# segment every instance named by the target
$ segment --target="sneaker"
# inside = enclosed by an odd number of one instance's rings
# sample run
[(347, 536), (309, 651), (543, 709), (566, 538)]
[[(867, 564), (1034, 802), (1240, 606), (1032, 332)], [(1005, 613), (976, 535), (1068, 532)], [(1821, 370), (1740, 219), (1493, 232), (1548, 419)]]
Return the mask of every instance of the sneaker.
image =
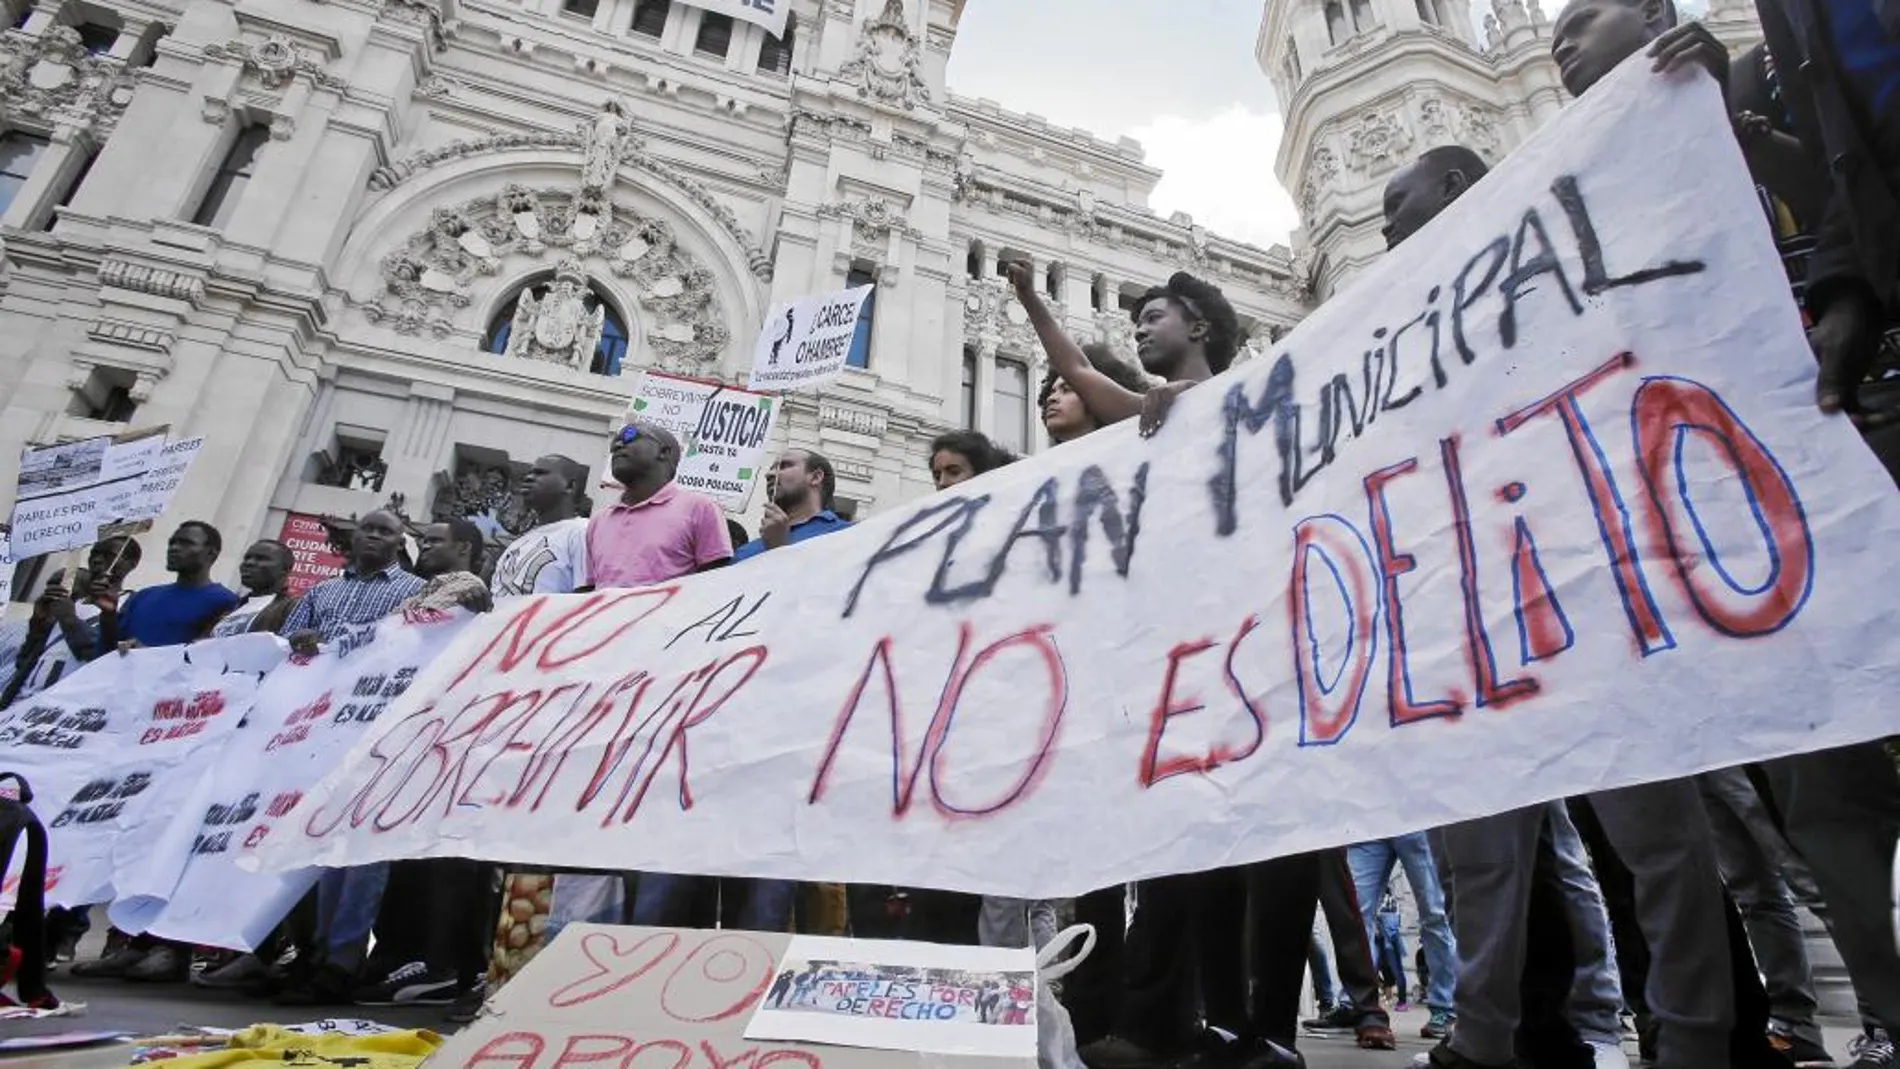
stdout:
[(1813, 1040), (1797, 1034), (1792, 1028), (1778, 1021), (1771, 1021), (1766, 1036), (1769, 1047), (1799, 1069), (1822, 1069), (1835, 1065), (1834, 1061), (1825, 1048)]
[(351, 999), (358, 1006), (387, 1006), (420, 1005), (450, 1006), (455, 1000), (459, 981), (456, 973), (431, 970), (424, 962), (410, 962), (394, 970), (380, 983), (357, 988)]
[(1396, 1049), (1396, 1038), (1394, 1032), (1388, 1025), (1373, 1023), (1359, 1025), (1355, 1030), (1356, 1045), (1361, 1049), (1387, 1051)]
[(1317, 1034), (1342, 1034), (1352, 1032), (1357, 1028), (1363, 1015), (1348, 1002), (1343, 1001), (1321, 1011), (1320, 1016), (1300, 1022), (1303, 1028)]
[(1079, 1057), (1089, 1069), (1153, 1069), (1164, 1064), (1166, 1059), (1158, 1053), (1122, 1037), (1111, 1035), (1090, 1043), (1078, 1051)]
[(1420, 1030), (1421, 1037), (1428, 1039), (1443, 1039), (1449, 1036), (1456, 1016), (1449, 1010), (1433, 1009), (1430, 1014), (1428, 1021)]
[(241, 990), (253, 987), (269, 975), (269, 967), (254, 954), (246, 953), (219, 967), (196, 973), (190, 978), (193, 986), (215, 990)]
[(1854, 1059), (1851, 1063), (1852, 1069), (1885, 1069), (1895, 1064), (1895, 1047), (1888, 1033), (1884, 1028), (1870, 1027), (1848, 1044), (1848, 1055)]
[(155, 946), (138, 961), (127, 968), (124, 974), (124, 979), (141, 982), (175, 982), (184, 980), (189, 976), (190, 961), (186, 952), (170, 944), (160, 944)]
[(132, 948), (128, 945), (119, 948), (101, 958), (76, 964), (71, 969), (71, 974), (75, 977), (89, 979), (113, 979), (124, 978), (132, 966), (140, 962), (147, 954), (146, 950)]
[(1410, 1003), (1405, 1000), (1401, 1000), (1393, 1005), (1393, 1011), (1399, 1013), (1405, 1013), (1410, 1011), (1411, 1007)]
[(484, 1008), (489, 989), (486, 978), (482, 978), (456, 998), (445, 1014), (445, 1018), (448, 1022), (456, 1024), (468, 1024), (474, 1022), (481, 1014)]

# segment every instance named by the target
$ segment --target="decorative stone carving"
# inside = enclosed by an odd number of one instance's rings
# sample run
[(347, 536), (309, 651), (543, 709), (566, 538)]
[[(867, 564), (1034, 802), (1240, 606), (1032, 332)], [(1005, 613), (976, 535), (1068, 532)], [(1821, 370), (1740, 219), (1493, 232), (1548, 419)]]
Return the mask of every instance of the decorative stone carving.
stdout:
[(889, 234), (895, 232), (915, 240), (922, 240), (923, 232), (910, 226), (903, 210), (893, 202), (879, 198), (860, 197), (826, 203), (817, 210), (821, 217), (850, 219), (853, 223), (853, 250), (859, 252), (882, 254), (888, 246)]
[(294, 119), (289, 114), (281, 114), (273, 117), (269, 127), (269, 135), (272, 140), (279, 141), (288, 141), (293, 137), (295, 129)]
[(445, 161), (514, 148), (578, 149), (583, 153), (580, 188), (598, 192), (597, 196), (577, 204), (566, 202), (550, 203), (549, 212), (587, 214), (591, 205), (599, 224), (584, 223), (569, 238), (589, 243), (576, 251), (612, 248), (593, 235), (612, 229), (605, 210), (611, 201), (612, 178), (620, 166), (631, 166), (677, 189), (713, 217), (716, 222), (745, 252), (749, 269), (760, 280), (771, 281), (772, 261), (730, 210), (706, 186), (669, 163), (654, 156), (626, 126), (621, 104), (611, 100), (597, 117), (575, 133), (536, 133), (496, 135), (475, 140), (460, 140), (416, 154), (372, 172), (368, 185), (372, 191), (388, 190), (415, 174)]
[(1400, 163), (1413, 141), (1412, 135), (1401, 120), (1393, 114), (1370, 112), (1361, 117), (1357, 124), (1348, 131), (1346, 139), (1347, 153), (1353, 167), (1368, 174), (1378, 174)]
[(382, 14), (397, 21), (409, 23), (425, 27), (433, 50), (437, 52), (445, 51), (447, 46), (439, 4), (430, 0), (386, 0), (382, 8)]
[(1442, 140), (1448, 137), (1450, 120), (1443, 101), (1435, 95), (1422, 100), (1418, 107), (1419, 125), (1428, 140)]
[(459, 80), (440, 74), (433, 74), (418, 84), (414, 92), (415, 96), (432, 99), (445, 99), (457, 95), (463, 87)]
[(582, 155), (581, 186), (583, 190), (603, 190), (611, 187), (623, 156), (633, 147), (630, 124), (619, 101), (610, 98), (593, 119), (580, 126)]
[(886, 0), (884, 9), (877, 17), (866, 21), (861, 28), (853, 57), (839, 69), (838, 74), (845, 81), (855, 83), (859, 96), (907, 109), (930, 102), (931, 96), (921, 70), (921, 43), (909, 25), (902, 0)]
[(589, 368), (604, 327), (605, 308), (597, 303), (590, 312), (586, 304), (590, 292), (584, 272), (576, 259), (566, 259), (557, 266), (554, 282), (538, 303), (531, 293), (523, 292), (518, 300), (506, 355), (510, 357), (547, 361), (582, 370)]
[(840, 430), (875, 437), (882, 437), (888, 429), (888, 416), (884, 411), (830, 402), (820, 404), (818, 421), (820, 427)]
[(133, 263), (122, 259), (108, 258), (99, 265), (98, 277), (102, 286), (124, 289), (188, 302), (195, 307), (203, 298), (206, 292), (204, 280), (199, 276)]
[(237, 62), (266, 89), (281, 89), (300, 75), (318, 87), (340, 91), (346, 87), (345, 80), (329, 72), (324, 65), (308, 54), (286, 35), (274, 34), (259, 41), (234, 40), (205, 46), (205, 56)]
[(1491, 6), (1501, 25), (1504, 36), (1508, 39), (1513, 32), (1530, 27), (1530, 19), (1523, 0), (1492, 0)]
[(1487, 51), (1498, 52), (1503, 46), (1503, 32), (1496, 15), (1488, 12), (1483, 18), (1483, 28)]
[(511, 492), (517, 480), (514, 472), (509, 466), (484, 464), (479, 461), (464, 459), (459, 462), (453, 475), (446, 472), (436, 473), (431, 516), (434, 523), (459, 518), (470, 519), (492, 541), (505, 533), (511, 536), (523, 533), (533, 525), (535, 519), (518, 494)]
[(1495, 161), (1501, 146), (1501, 136), (1498, 129), (1499, 115), (1494, 111), (1481, 105), (1467, 104), (1460, 109), (1460, 124), (1463, 130), (1463, 141), (1487, 158)]
[(102, 134), (109, 132), (133, 96), (134, 79), (119, 59), (88, 55), (76, 30), (66, 26), (52, 26), (36, 39), (14, 29), (0, 35), (0, 125), (11, 125), (22, 120), (49, 121), (57, 111), (59, 121), (93, 129)]
[[(731, 338), (714, 291), (714, 274), (677, 245), (670, 227), (662, 220), (642, 217), (623, 206), (613, 206), (603, 192), (509, 186), (496, 195), (436, 210), (427, 229), (398, 244), (382, 261), (382, 292), (363, 307), (367, 317), (410, 335), (426, 330), (443, 338), (455, 332), (450, 316), (471, 304), (474, 281), (515, 260), (539, 260), (558, 250), (561, 271), (583, 280), (590, 262), (631, 281), (644, 323), (642, 350), (652, 352), (659, 368), (697, 373), (720, 355)], [(572, 350), (579, 340), (558, 343), (560, 332), (536, 340), (543, 351)], [(598, 336), (581, 348), (580, 368), (589, 366)], [(534, 333), (518, 327), (511, 335), (511, 351)], [(548, 299), (523, 304), (546, 309)]]
[(151, 350), (159, 353), (168, 354), (175, 340), (174, 332), (154, 327), (106, 318), (100, 318), (93, 321), (88, 329), (88, 337), (94, 340), (131, 348)]

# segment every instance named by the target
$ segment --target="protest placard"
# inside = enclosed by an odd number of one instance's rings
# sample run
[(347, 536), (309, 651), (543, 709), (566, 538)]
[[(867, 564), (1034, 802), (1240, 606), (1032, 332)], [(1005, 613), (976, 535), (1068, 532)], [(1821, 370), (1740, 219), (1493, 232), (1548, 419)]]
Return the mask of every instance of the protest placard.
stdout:
[(11, 554), (10, 531), (0, 527), (0, 608), (10, 603), (13, 583), (14, 561)]
[(460, 611), (447, 618), (411, 623), (396, 615), (343, 637), (314, 658), (291, 660), (270, 673), (254, 695), (247, 718), (199, 780), (195, 792), (178, 806), (166, 832), (143, 843), (143, 852), (171, 868), (172, 878), (117, 879), (119, 895), (110, 908), (111, 921), (120, 928), (191, 943), (252, 950), (316, 881), (317, 869), (269, 875), (243, 871), (230, 861), (239, 851), (262, 843), (305, 790), (332, 768), (428, 661), (442, 652), (468, 620)]
[[(678, 1069), (924, 1069), (1029, 1069), (1036, 1064), (1033, 1050), (1021, 1057), (967, 1056), (866, 1049), (745, 1038), (748, 1017), (770, 990), (790, 937), (782, 933), (694, 930), (572, 924), (489, 1001), (487, 1014), (446, 1041), (431, 1061), (443, 1069), (545, 1069), (581, 1064), (666, 1065)], [(863, 948), (863, 941), (840, 941)]]
[(99, 437), (23, 451), (18, 485), (11, 523), (12, 551), (18, 560), (85, 546), (99, 539), (102, 526), (148, 521), (161, 513), (203, 439), (178, 444), (180, 449), (168, 452), (164, 425), (110, 437)]
[(1035, 951), (1027, 948), (976, 947), (802, 936), (793, 936), (743, 1035), (749, 1039), (792, 1040), (877, 1049), (1034, 1059), (1037, 1047)]
[(327, 530), (319, 517), (298, 513), (289, 513), (280, 528), (279, 539), (290, 550), (293, 562), (286, 584), (286, 592), (293, 597), (299, 597), (311, 587), (341, 574), (347, 563), (345, 557), (337, 552), (330, 542)]
[[(682, 455), (676, 480), (680, 486), (704, 494), (730, 510), (743, 510), (763, 467), (768, 442), (779, 403), (776, 398), (733, 386), (687, 379), (648, 370), (630, 400), (627, 419), (647, 422), (670, 431), (681, 443)], [(611, 472), (611, 463), (603, 461), (601, 471)]]
[(1321, 308), (1271, 354), (1185, 391), (1153, 438), (1124, 423), (862, 523), (734, 567), (651, 588), (521, 600), (475, 623), (315, 790), (262, 861), (280, 867), (448, 854), (629, 869), (930, 886), (1042, 898), (1408, 832), (1557, 798), (1887, 736), (1900, 675), (1900, 638), (1869, 591), (1900, 582), (1900, 563), (1883, 543), (1900, 524), (1900, 496), (1847, 421), (1814, 410), (1814, 364), (1717, 90), (1707, 79), (1670, 80), (1638, 61), (1571, 106), (1430, 226)]
[(767, 317), (755, 348), (754, 362), (747, 385), (756, 390), (791, 391), (816, 387), (843, 375), (863, 306), (875, 287), (866, 285), (834, 293), (814, 295), (776, 306)]
[(787, 23), (794, 0), (685, 0), (689, 5), (763, 27), (774, 37), (784, 37)]

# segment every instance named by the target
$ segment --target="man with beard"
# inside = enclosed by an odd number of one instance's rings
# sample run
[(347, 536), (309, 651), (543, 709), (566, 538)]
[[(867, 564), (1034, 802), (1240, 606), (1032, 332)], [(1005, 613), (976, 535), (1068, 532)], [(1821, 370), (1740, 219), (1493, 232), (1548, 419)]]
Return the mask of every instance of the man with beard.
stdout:
[(791, 449), (782, 454), (769, 479), (771, 494), (764, 511), (759, 537), (745, 544), (734, 555), (735, 561), (749, 560), (767, 551), (846, 529), (852, 524), (835, 513), (835, 473), (831, 462), (822, 455), (807, 450)]

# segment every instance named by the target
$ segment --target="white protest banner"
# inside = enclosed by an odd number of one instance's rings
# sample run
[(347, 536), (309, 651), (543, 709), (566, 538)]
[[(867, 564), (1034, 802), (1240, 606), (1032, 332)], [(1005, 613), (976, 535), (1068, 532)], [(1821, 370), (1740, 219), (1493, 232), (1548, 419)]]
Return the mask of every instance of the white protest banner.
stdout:
[[(121, 519), (105, 507), (107, 502), (133, 502), (142, 479), (161, 460), (167, 427), (162, 426), (111, 436), (24, 450), (11, 524), (12, 551), (18, 560), (81, 547), (96, 542), (100, 526)], [(152, 517), (164, 508), (162, 499)]]
[(1429, 227), (1312, 315), (1271, 354), (1184, 392), (1154, 438), (1123, 423), (828, 536), (657, 588), (523, 599), (475, 623), (304, 803), (265, 860), (280, 867), (447, 855), (643, 870), (929, 886), (1038, 898), (1404, 833), (1561, 797), (1881, 737), (1892, 731), (1900, 640), (1876, 591), (1900, 585), (1900, 494), (1847, 422), (1814, 410), (1814, 363), (1716, 87), (1652, 74), (1640, 56), (1541, 131)]
[(97, 514), (100, 524), (135, 523), (154, 519), (163, 513), (204, 443), (204, 436), (170, 442), (162, 441), (150, 459), (149, 466), (133, 479), (113, 484), (101, 496)]
[(167, 878), (151, 873), (173, 863), (156, 841), (181, 804), (197, 786), (200, 771), (195, 765), (214, 752), (244, 715), (261, 676), (282, 661), (283, 647), (270, 635), (247, 635), (181, 647), (142, 648), (93, 660), (53, 687), (0, 712), (0, 769), (23, 773), (35, 792), (34, 808), (49, 830), (48, 903), (80, 906), (109, 900), (126, 872), (136, 881)]
[[(0, 607), (10, 604), (15, 562), (11, 556), (10, 532), (0, 527)], [(10, 666), (11, 661), (0, 662)], [(5, 671), (12, 671), (9, 666)]]
[(754, 364), (747, 383), (752, 389), (790, 391), (812, 388), (843, 375), (863, 306), (875, 287), (866, 285), (835, 293), (815, 295), (776, 306), (768, 316), (755, 348)]
[[(681, 443), (683, 453), (676, 480), (680, 486), (708, 496), (729, 510), (743, 510), (764, 464), (764, 452), (778, 408), (778, 398), (732, 386), (647, 371), (629, 402), (628, 417), (668, 429)], [(611, 472), (611, 463), (602, 465), (602, 471)]]
[(794, 0), (684, 0), (691, 6), (761, 26), (774, 37), (783, 38)]
[(335, 765), (375, 721), (388, 702), (402, 693), (424, 665), (442, 652), (467, 622), (467, 613), (413, 623), (395, 615), (338, 640), (313, 659), (293, 659), (270, 673), (254, 695), (248, 717), (200, 780), (192, 797), (180, 805), (167, 833), (144, 847), (171, 866), (174, 880), (121, 880), (109, 914), (115, 927), (196, 944), (248, 950), (256, 947), (317, 879), (318, 869), (268, 875), (241, 870), (231, 860), (264, 840), (301, 795)]

